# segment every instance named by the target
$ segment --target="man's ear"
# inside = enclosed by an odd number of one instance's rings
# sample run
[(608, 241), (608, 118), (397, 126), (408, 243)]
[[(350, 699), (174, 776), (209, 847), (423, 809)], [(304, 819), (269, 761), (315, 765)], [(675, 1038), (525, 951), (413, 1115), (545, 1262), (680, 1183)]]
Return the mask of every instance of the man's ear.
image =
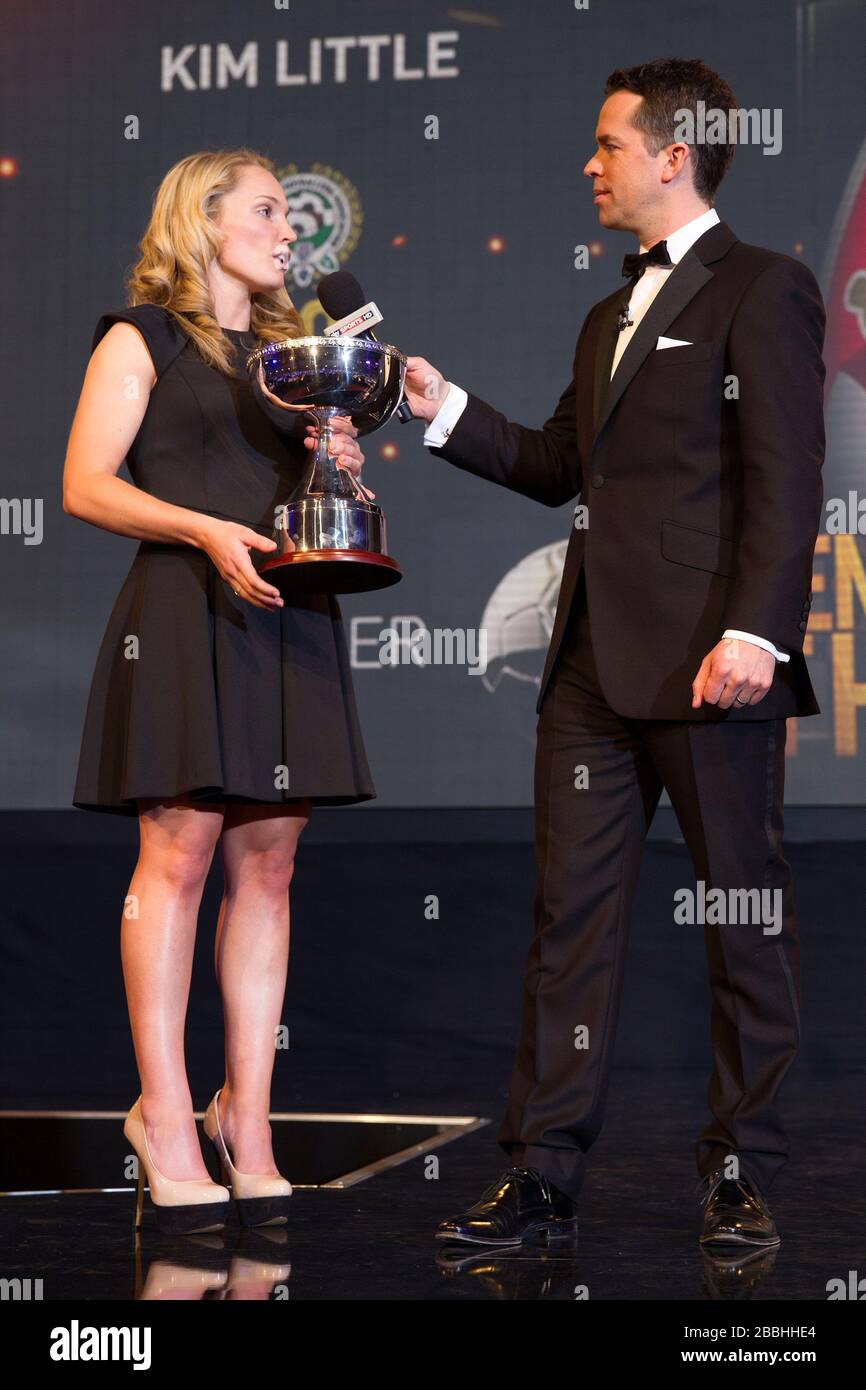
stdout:
[(681, 175), (684, 171), (690, 175), (691, 149), (685, 142), (675, 142), (666, 148), (666, 162), (662, 172), (662, 181), (668, 183)]

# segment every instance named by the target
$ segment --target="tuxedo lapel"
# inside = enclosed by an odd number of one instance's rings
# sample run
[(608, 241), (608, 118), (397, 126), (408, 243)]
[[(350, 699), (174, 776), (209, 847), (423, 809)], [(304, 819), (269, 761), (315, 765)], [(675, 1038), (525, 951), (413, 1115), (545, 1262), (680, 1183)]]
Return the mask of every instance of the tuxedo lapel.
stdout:
[(627, 301), (627, 286), (618, 295), (611, 299), (601, 311), (597, 333), (594, 364), (593, 405), (593, 435), (597, 434), (601, 411), (609, 385), (611, 367), (617, 339), (617, 322), (620, 309)]
[(616, 319), (620, 305), (626, 301), (626, 292), (607, 303), (602, 313), (595, 358), (594, 399), (595, 438), (600, 434), (620, 398), (651, 351), (655, 350), (656, 341), (679, 315), (690, 301), (714, 275), (705, 263), (723, 256), (736, 239), (728, 224), (720, 222), (698, 239), (668, 276), (632, 336), (611, 380), (610, 373), (617, 338)]
[[(656, 341), (682, 311), (694, 296), (712, 277), (712, 272), (703, 265), (691, 248), (669, 275), (635, 330), (604, 393), (596, 423), (596, 436), (600, 433), (617, 403), (649, 353), (655, 349)], [(607, 373), (609, 377), (614, 347), (607, 356)]]

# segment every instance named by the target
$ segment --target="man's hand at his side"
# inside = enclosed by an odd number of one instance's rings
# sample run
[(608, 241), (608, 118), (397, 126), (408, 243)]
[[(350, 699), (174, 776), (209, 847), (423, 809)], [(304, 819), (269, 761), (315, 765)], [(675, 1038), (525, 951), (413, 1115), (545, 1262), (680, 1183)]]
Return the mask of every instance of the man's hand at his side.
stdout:
[(407, 361), (407, 370), (404, 387), (406, 397), (414, 416), (429, 424), (438, 412), (449, 393), (450, 386), (438, 371), (427, 361), (420, 357), (408, 356)]
[(735, 704), (740, 707), (757, 704), (764, 698), (772, 683), (776, 660), (773, 654), (754, 644), (741, 639), (728, 637), (722, 639), (704, 659), (692, 685), (693, 693), (692, 708), (700, 707), (702, 700), (726, 709)]

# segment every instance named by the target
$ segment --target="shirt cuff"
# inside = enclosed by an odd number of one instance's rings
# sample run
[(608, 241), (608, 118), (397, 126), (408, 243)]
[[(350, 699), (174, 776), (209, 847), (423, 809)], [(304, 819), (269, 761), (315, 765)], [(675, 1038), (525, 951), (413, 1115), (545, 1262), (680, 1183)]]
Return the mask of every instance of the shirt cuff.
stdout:
[(727, 629), (723, 633), (723, 637), (739, 638), (752, 643), (772, 653), (777, 660), (783, 662), (790, 662), (790, 654), (782, 652), (778, 649), (768, 640), (743, 631)]
[(444, 445), (468, 402), (468, 395), (464, 389), (449, 382), (449, 390), (445, 399), (437, 414), (428, 425), (423, 438), (423, 444), (427, 447), (440, 447)]

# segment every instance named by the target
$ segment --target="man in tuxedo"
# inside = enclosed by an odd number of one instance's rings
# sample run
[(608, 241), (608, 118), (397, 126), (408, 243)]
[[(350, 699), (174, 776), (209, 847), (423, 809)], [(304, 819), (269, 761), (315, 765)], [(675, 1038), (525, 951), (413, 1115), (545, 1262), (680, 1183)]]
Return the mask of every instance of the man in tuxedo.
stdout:
[(410, 357), (406, 391), (414, 414), (428, 422), (423, 442), (451, 464), (555, 507), (578, 498), (540, 691), (534, 795), (538, 876), (519, 1041), (499, 1142), (513, 1164), (463, 1213), (439, 1226), (441, 1239), (502, 1247), (573, 1239), (586, 1155), (602, 1124), (621, 991), (630, 912), (645, 836), (663, 788), (668, 790), (696, 871), (695, 902), (717, 902), (702, 915), (711, 991), (710, 1119), (695, 1145), (703, 1214), (699, 1239), (707, 1244), (775, 1245), (780, 1240), (765, 1194), (788, 1157), (789, 1144), (776, 1101), (799, 1042), (799, 949), (790, 873), (782, 848), (786, 718), (819, 713), (802, 651), (811, 601), (811, 568), (822, 503), (824, 307), (815, 278), (802, 262), (743, 242), (713, 209), (716, 191), (733, 155), (733, 144), (688, 144), (675, 134), (676, 112), (737, 107), (729, 85), (698, 60), (670, 59), (611, 73), (596, 130), (597, 150), (585, 166), (602, 227), (634, 233), (641, 248), (623, 264), (628, 283), (591, 308), (579, 333), (570, 381), (541, 429), (522, 426), (442, 377), (425, 359)]

